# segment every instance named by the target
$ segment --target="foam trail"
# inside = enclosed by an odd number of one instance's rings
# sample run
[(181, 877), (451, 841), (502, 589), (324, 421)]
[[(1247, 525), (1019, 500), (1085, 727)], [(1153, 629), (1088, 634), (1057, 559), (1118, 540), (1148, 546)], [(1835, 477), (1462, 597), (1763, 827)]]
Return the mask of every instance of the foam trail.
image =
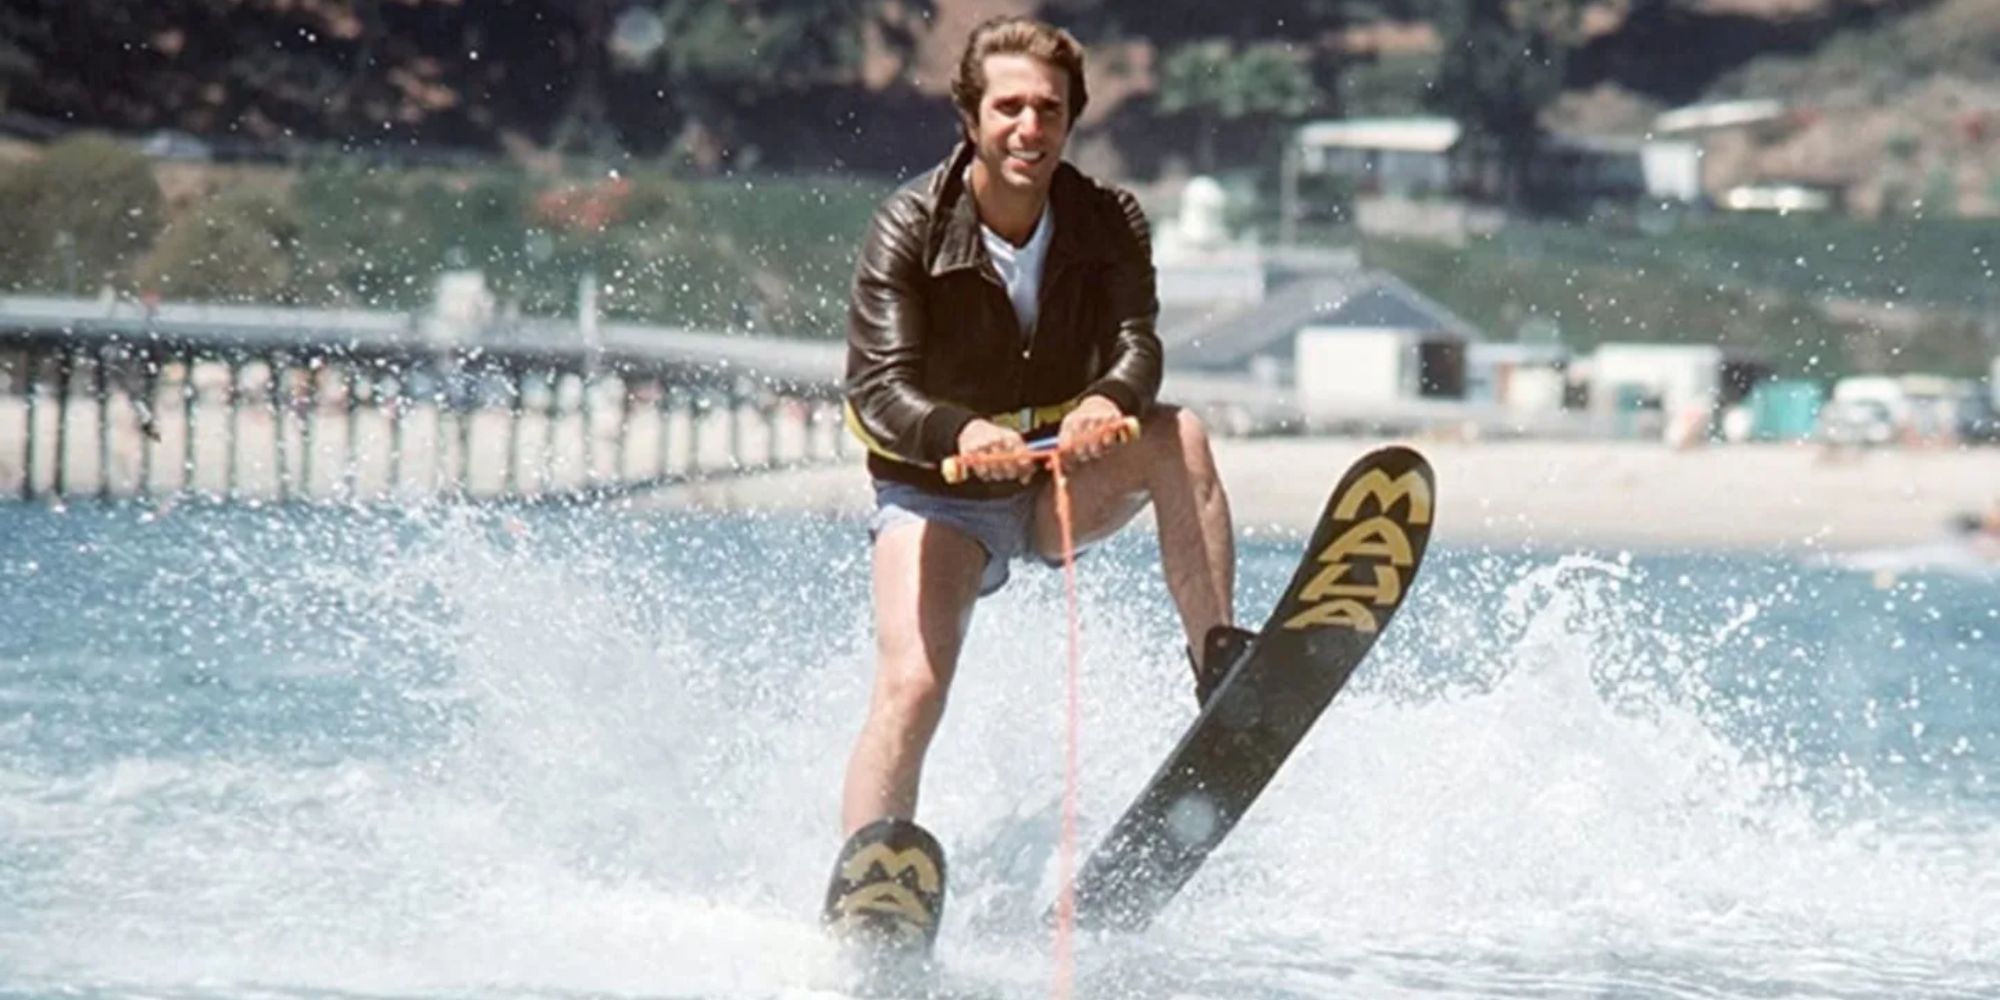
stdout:
[[(811, 921), (835, 847), (840, 770), (865, 706), (871, 647), (858, 525), (813, 519), (658, 518), (585, 511), (279, 519), (199, 512), (144, 527), (95, 513), (24, 525), (38, 568), (1, 556), (0, 609), (105, 582), (71, 622), (37, 620), (35, 645), (0, 669), (0, 698), (28, 713), (0, 727), (0, 888), (16, 906), (0, 917), (0, 966), (14, 991), (198, 996), (626, 993), (683, 996), (839, 995), (842, 974)], [(2000, 848), (1990, 783), (2000, 725), (1992, 712), (1987, 599), (1958, 577), (1908, 582), (1886, 593), (1856, 575), (1760, 563), (1442, 553), (1362, 672), (1253, 812), (1151, 933), (1081, 940), (1079, 992), (1095, 996), (1976, 995), (2000, 983)], [(1004, 998), (1046, 994), (1062, 732), (1060, 590), (1055, 574), (1029, 572), (981, 609), (927, 773), (922, 814), (952, 856), (954, 886), (940, 947), (948, 990)], [(1084, 844), (1101, 836), (1193, 713), (1186, 664), (1150, 543), (1128, 537), (1091, 553), (1084, 568)], [(1288, 544), (1244, 547), (1243, 607), (1266, 608), (1291, 567)], [(71, 568), (48, 553), (76, 551), (75, 529), (94, 547)]]

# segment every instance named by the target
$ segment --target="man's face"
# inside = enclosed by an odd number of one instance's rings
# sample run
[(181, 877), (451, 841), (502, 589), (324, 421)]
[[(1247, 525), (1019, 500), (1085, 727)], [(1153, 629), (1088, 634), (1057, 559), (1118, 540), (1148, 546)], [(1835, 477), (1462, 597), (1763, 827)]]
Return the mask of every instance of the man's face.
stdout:
[(1067, 73), (1055, 66), (1025, 54), (988, 55), (983, 66), (986, 85), (975, 122), (970, 123), (978, 159), (983, 165), (990, 182), (1018, 190), (1046, 192), (1060, 160), (1069, 130)]

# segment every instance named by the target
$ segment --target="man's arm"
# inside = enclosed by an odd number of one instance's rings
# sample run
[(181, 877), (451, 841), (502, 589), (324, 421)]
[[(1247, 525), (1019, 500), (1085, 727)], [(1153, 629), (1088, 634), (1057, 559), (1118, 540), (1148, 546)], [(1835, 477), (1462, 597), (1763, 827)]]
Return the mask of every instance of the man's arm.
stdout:
[(1115, 192), (1115, 206), (1106, 213), (1106, 224), (1115, 227), (1118, 253), (1108, 279), (1111, 313), (1117, 324), (1105, 373), (1083, 393), (1107, 398), (1126, 415), (1143, 417), (1155, 401), (1162, 376), (1163, 352), (1156, 330), (1158, 308), (1155, 271), (1151, 254), (1149, 226), (1142, 209), (1131, 193), (1120, 190)]
[(959, 433), (976, 415), (971, 410), (930, 399), (920, 388), (925, 330), (924, 287), (927, 278), (922, 260), (923, 216), (915, 198), (903, 192), (884, 203), (875, 214), (861, 252), (850, 296), (846, 396), (854, 428), (870, 449), (907, 462), (933, 466), (957, 451)]

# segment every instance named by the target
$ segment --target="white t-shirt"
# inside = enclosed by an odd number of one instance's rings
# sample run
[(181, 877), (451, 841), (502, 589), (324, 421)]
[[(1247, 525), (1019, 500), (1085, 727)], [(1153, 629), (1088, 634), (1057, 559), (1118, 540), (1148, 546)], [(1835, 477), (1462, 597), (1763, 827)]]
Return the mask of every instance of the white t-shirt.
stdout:
[(1005, 285), (1024, 337), (1033, 330), (1038, 317), (1039, 293), (1044, 264), (1053, 229), (1051, 208), (1046, 205), (1027, 243), (1018, 248), (988, 227), (981, 225), (982, 236), (988, 254)]

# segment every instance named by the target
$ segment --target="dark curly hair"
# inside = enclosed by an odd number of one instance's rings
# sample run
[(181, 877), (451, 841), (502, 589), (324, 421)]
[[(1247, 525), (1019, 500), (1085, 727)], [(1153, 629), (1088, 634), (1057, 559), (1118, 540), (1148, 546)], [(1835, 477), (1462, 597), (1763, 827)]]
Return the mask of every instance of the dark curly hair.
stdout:
[(999, 16), (981, 23), (969, 35), (951, 86), (954, 103), (965, 116), (976, 121), (986, 85), (983, 64), (987, 56), (1016, 54), (1031, 56), (1064, 70), (1069, 78), (1068, 99), (1069, 120), (1073, 123), (1080, 117), (1087, 103), (1084, 66), (1084, 48), (1068, 31), (1040, 21), (1022, 16)]

